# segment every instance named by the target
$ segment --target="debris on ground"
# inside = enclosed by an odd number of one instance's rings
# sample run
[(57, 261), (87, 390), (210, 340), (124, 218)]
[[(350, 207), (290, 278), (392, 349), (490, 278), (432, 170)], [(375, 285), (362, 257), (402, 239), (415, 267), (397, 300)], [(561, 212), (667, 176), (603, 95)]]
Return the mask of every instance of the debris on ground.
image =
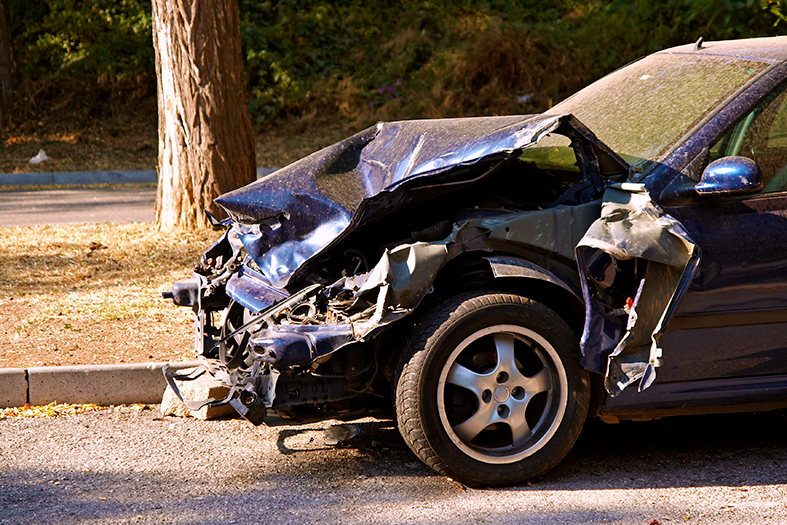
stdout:
[(357, 424), (344, 424), (340, 425), (332, 425), (325, 430), (324, 439), (324, 445), (337, 445), (341, 442), (345, 442), (357, 435), (361, 432), (361, 427)]
[(29, 164), (36, 165), (46, 161), (52, 160), (52, 158), (47, 155), (44, 149), (40, 149), (38, 153), (33, 157), (29, 160)]

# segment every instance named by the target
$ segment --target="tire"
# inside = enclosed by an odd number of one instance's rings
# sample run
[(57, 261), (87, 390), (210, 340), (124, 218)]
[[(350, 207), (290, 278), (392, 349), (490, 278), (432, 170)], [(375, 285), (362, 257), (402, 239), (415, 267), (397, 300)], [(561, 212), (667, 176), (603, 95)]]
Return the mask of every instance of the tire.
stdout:
[(587, 415), (590, 395), (589, 373), (580, 366), (578, 343), (572, 331), (558, 315), (540, 303), (517, 295), (489, 292), (473, 292), (458, 296), (437, 306), (417, 323), (401, 358), (396, 376), (395, 397), (397, 425), (406, 443), (421, 460), (438, 472), (470, 486), (497, 486), (521, 484), (550, 470), (566, 455), (578, 437)]

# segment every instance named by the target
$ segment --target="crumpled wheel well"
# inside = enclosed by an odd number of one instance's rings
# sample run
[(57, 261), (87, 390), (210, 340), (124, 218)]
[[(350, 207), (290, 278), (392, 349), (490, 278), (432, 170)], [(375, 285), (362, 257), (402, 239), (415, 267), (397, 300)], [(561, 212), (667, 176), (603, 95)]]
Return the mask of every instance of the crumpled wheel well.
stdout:
[[(434, 283), (434, 293), (426, 297), (424, 303), (440, 300), (468, 291), (481, 290), (490, 290), (521, 295), (542, 303), (563, 318), (579, 339), (582, 333), (585, 314), (584, 303), (581, 297), (554, 283), (530, 277), (511, 276), (507, 277), (495, 277), (490, 263), (486, 258), (488, 254), (470, 254), (458, 257), (447, 264), (438, 275)], [(418, 309), (424, 308), (423, 303)]]
[(383, 375), (389, 382), (393, 380), (395, 369), (413, 327), (425, 312), (432, 310), (439, 303), (466, 292), (484, 290), (521, 295), (542, 303), (564, 319), (579, 340), (584, 322), (584, 304), (581, 298), (556, 284), (534, 278), (518, 277), (495, 277), (490, 263), (486, 258), (489, 254), (482, 254), (466, 254), (451, 261), (442, 269), (435, 279), (432, 293), (428, 294), (411, 315), (397, 322), (396, 329), (387, 328), (380, 334), (382, 341), (377, 349)]

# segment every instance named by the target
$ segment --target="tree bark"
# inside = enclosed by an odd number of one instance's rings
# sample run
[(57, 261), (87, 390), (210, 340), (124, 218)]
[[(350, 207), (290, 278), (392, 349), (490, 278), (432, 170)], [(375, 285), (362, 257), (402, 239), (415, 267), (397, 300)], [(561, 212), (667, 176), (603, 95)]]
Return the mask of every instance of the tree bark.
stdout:
[(156, 223), (160, 230), (192, 229), (210, 225), (203, 208), (222, 218), (223, 212), (212, 202), (216, 196), (256, 180), (256, 164), (252, 129), (247, 109), (242, 67), (238, 0), (152, 0), (153, 32), (156, 60), (159, 125), (158, 186), (156, 205)]
[(18, 85), (18, 72), (14, 57), (13, 46), (13, 38), (11, 33), (10, 14), (7, 0), (0, 0), (0, 132), (4, 129), (4, 125), (6, 120), (8, 111), (12, 102), (14, 92)]

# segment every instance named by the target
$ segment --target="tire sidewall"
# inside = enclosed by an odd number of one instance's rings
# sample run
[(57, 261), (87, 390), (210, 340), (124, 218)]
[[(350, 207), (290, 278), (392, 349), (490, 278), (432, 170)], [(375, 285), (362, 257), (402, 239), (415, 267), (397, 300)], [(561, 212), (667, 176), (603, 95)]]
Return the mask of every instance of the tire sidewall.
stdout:
[[(467, 308), (468, 303), (479, 296), (469, 297), (459, 305), (427, 340), (425, 349), (427, 353), (417, 386), (424, 434), (431, 447), (445, 464), (450, 475), (471, 484), (496, 485), (519, 483), (544, 473), (558, 463), (570, 449), (576, 439), (586, 416), (589, 399), (589, 382), (586, 371), (579, 366), (576, 339), (566, 324), (553, 312), (541, 304), (518, 296), (494, 294), (497, 300), (479, 307)], [(469, 456), (452, 441), (443, 426), (438, 405), (438, 385), (440, 374), (454, 349), (469, 336), (486, 327), (505, 324), (521, 326), (539, 334), (548, 341), (558, 356), (566, 373), (568, 397), (561, 421), (551, 438), (530, 455), (510, 463), (486, 463)]]

